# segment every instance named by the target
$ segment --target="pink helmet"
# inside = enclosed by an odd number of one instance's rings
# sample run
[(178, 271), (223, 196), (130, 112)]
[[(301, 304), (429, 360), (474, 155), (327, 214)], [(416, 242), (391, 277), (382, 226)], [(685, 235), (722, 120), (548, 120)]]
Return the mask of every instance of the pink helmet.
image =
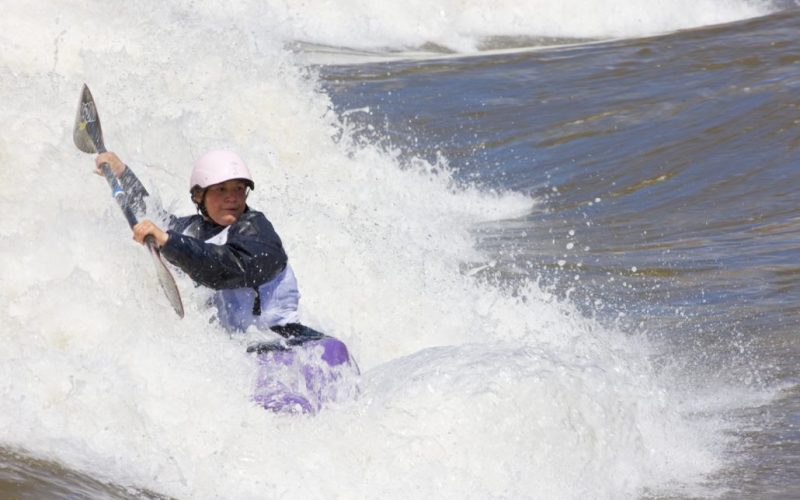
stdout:
[(190, 192), (198, 188), (204, 189), (210, 186), (224, 182), (228, 180), (239, 179), (247, 181), (251, 189), (254, 189), (254, 183), (252, 177), (248, 168), (240, 156), (233, 152), (222, 150), (214, 150), (205, 154), (196, 161), (191, 172), (190, 183)]

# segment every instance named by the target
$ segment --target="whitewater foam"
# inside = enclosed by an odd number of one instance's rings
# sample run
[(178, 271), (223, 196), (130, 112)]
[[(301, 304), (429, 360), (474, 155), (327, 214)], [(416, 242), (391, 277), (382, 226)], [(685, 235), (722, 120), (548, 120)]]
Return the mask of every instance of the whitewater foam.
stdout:
[[(0, 85), (8, 100), (0, 113), (8, 127), (0, 142), (0, 182), (3, 352), (0, 373), (2, 446), (22, 448), (110, 481), (147, 487), (175, 497), (207, 498), (432, 496), (453, 498), (524, 497), (535, 491), (547, 497), (615, 497), (707, 473), (718, 465), (718, 436), (683, 414), (679, 395), (670, 392), (648, 360), (651, 350), (645, 342), (601, 327), (532, 284), (517, 295), (459, 272), (462, 262), (483, 262), (468, 231), (476, 222), (524, 215), (533, 201), (519, 194), (483, 192), (454, 184), (445, 164), (403, 159), (377, 145), (352, 143), (315, 79), (281, 48), (287, 37), (314, 31), (340, 45), (350, 45), (350, 34), (381, 33), (368, 43), (415, 43), (436, 36), (436, 30), (391, 34), (386, 19), (407, 12), (385, 5), (375, 13), (364, 3), (337, 12), (367, 11), (362, 25), (342, 21), (325, 6), (246, 3), (226, 9), (211, 2), (100, 2), (66, 7), (56, 2), (40, 2), (36, 7), (11, 5), (0, 22), (4, 55)], [(303, 293), (301, 312), (307, 323), (345, 340), (364, 371), (361, 396), (313, 418), (277, 417), (258, 408), (248, 399), (256, 369), (239, 340), (226, 337), (211, 324), (205, 293), (180, 274), (177, 282), (186, 299), (186, 319), (178, 321), (159, 291), (145, 251), (134, 243), (102, 180), (92, 174), (92, 159), (73, 148), (70, 131), (82, 82), (89, 82), (99, 107), (107, 145), (129, 163), (162, 202), (181, 214), (192, 211), (185, 182), (191, 160), (207, 149), (231, 146), (246, 158), (257, 180), (250, 205), (267, 213), (284, 240)], [(458, 30), (445, 26), (459, 48), (493, 29), (476, 30), (480, 15), (467, 8)], [(494, 25), (532, 16), (533, 8), (500, 7)], [(419, 3), (417, 15), (433, 12)], [(394, 23), (409, 30), (413, 20)]]
[(774, 9), (772, 2), (756, 0), (697, 0), (585, 2), (581, 0), (520, 2), (512, 0), (438, 0), (433, 2), (417, 0), (400, 3), (373, 2), (366, 0), (348, 0), (334, 3), (304, 2), (288, 2), (277, 5), (269, 12), (290, 39), (336, 47), (394, 50), (417, 48), (432, 45), (457, 52), (475, 52), (485, 40), (495, 37), (548, 37), (572, 39), (599, 39), (636, 37), (734, 21), (766, 14)]

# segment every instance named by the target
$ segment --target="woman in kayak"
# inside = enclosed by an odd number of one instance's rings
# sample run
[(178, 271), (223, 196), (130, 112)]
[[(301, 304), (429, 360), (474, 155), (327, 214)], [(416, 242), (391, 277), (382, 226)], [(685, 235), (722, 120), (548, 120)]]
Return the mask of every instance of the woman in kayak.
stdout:
[[(255, 185), (249, 170), (242, 158), (230, 151), (216, 150), (203, 155), (193, 166), (190, 181), (190, 196), (199, 213), (184, 217), (169, 216), (166, 230), (151, 220), (143, 220), (133, 227), (133, 238), (140, 243), (151, 236), (165, 259), (182, 270), (196, 282), (216, 291), (213, 298), (220, 324), (229, 332), (243, 332), (252, 327), (278, 334), (278, 341), (251, 346), (248, 351), (257, 353), (261, 367), (254, 398), (260, 405), (277, 412), (295, 412), (314, 413), (326, 402), (336, 398), (342, 390), (352, 392), (352, 383), (358, 371), (343, 342), (300, 324), (297, 310), (299, 294), (295, 277), (279, 237), (263, 213), (251, 209), (246, 202)], [(132, 208), (141, 212), (148, 193), (134, 173), (112, 151), (96, 156), (96, 172), (102, 175), (100, 165), (107, 162), (127, 194)]]

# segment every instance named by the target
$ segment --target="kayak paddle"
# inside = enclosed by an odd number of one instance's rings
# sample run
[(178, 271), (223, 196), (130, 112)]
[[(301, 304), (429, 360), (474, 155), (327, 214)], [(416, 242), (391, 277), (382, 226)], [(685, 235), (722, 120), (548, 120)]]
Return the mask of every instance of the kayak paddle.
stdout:
[[(94, 101), (88, 86), (84, 84), (81, 94), (73, 132), (73, 138), (76, 146), (83, 152), (93, 154), (103, 153), (107, 151), (104, 145), (101, 126)], [(168, 300), (179, 317), (183, 318), (184, 310), (180, 294), (172, 274), (166, 266), (152, 236), (145, 237), (145, 243), (152, 257), (160, 284)], [(112, 195), (117, 202), (131, 228), (139, 222), (129, 204), (128, 197), (118, 180), (113, 174), (108, 163), (102, 163), (101, 169), (112, 191)]]

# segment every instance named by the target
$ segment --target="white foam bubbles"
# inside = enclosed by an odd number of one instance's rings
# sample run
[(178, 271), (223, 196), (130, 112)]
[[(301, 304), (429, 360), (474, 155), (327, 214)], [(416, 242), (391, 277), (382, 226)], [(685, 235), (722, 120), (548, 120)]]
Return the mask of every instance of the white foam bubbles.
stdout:
[[(107, 2), (66, 7), (45, 1), (39, 11), (13, 5), (0, 23), (9, 55), (0, 71), (0, 85), (9, 102), (0, 112), (10, 131), (0, 139), (1, 174), (2, 336), (0, 428), (5, 430), (2, 446), (18, 446), (108, 480), (151, 488), (176, 497), (211, 498), (412, 496), (460, 498), (521, 495), (534, 488), (567, 497), (593, 486), (602, 498), (714, 470), (714, 433), (701, 434), (681, 412), (679, 397), (666, 390), (648, 361), (648, 346), (586, 319), (532, 285), (518, 296), (460, 273), (459, 264), (480, 259), (468, 231), (476, 222), (524, 214), (533, 202), (521, 195), (486, 193), (454, 186), (444, 164), (402, 163), (391, 151), (349, 143), (325, 95), (280, 46), (285, 39), (270, 34), (278, 7), (249, 4), (226, 10), (215, 3)], [(102, 179), (91, 174), (92, 160), (71, 145), (71, 126), (82, 81), (89, 81), (98, 104), (107, 145), (121, 154), (165, 204), (184, 214), (191, 211), (186, 182), (191, 160), (206, 149), (231, 146), (245, 156), (257, 180), (250, 204), (268, 214), (283, 238), (301, 285), (304, 320), (346, 341), (364, 371), (362, 396), (312, 418), (277, 417), (257, 408), (248, 399), (255, 371), (241, 345), (210, 325), (205, 293), (181, 275), (177, 279), (187, 305), (186, 319), (178, 320), (160, 293), (145, 251), (133, 243)], [(681, 452), (700, 457), (683, 470), (664, 463)]]
[(433, 43), (458, 52), (474, 52), (484, 37), (551, 37), (568, 39), (634, 37), (727, 22), (767, 14), (771, 7), (771, 2), (740, 0), (652, 0), (632, 2), (626, 1), (544, 0), (523, 2), (512, 0), (441, 0), (431, 1), (413, 0), (401, 3), (379, 2), (364, 0), (347, 0), (334, 3), (296, 1), (279, 4), (271, 14), (282, 21), (285, 30), (293, 39), (338, 47), (365, 49), (402, 49), (417, 48)]

